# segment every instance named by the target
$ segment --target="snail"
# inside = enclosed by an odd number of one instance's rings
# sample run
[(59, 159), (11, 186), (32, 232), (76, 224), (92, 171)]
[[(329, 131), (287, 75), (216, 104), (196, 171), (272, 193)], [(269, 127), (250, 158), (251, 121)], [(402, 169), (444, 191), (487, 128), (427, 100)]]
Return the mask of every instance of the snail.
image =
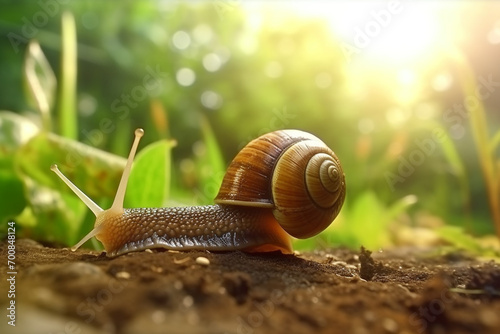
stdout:
[(116, 256), (125, 253), (153, 248), (163, 248), (177, 250), (205, 249), (218, 251), (239, 250), (250, 252), (280, 251), (286, 254), (292, 253), (291, 236), (298, 238), (308, 238), (324, 230), (338, 215), (345, 198), (345, 178), (339, 159), (321, 140), (311, 134), (298, 130), (281, 130), (269, 133), (254, 139), (240, 151), (228, 167), (214, 205), (183, 207), (155, 208), (122, 208), (125, 192), (132, 164), (140, 139), (144, 133), (144, 129), (136, 129), (134, 141), (111, 208), (103, 210), (63, 175), (55, 164), (50, 167), (96, 215), (95, 227), (71, 249), (74, 251), (94, 236), (102, 243), (108, 256)]

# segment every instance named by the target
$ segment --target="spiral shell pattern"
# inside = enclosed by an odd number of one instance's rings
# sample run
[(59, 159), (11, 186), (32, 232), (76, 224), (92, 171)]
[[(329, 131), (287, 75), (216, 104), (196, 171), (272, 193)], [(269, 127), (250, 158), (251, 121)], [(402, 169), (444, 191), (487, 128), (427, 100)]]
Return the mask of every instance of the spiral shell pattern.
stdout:
[(287, 233), (298, 238), (307, 238), (317, 234), (326, 228), (337, 216), (342, 206), (345, 196), (345, 177), (339, 160), (331, 149), (315, 136), (299, 130), (280, 130), (262, 136), (250, 142), (234, 159), (229, 167), (215, 202), (221, 204), (266, 207), (271, 208), (276, 219)]

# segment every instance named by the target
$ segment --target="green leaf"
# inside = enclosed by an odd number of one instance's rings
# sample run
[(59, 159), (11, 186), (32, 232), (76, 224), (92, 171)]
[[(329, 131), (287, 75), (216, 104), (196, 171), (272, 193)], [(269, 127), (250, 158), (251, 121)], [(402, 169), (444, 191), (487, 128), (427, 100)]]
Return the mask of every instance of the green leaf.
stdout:
[(15, 170), (15, 152), (39, 131), (37, 127), (28, 119), (22, 116), (6, 111), (1, 111), (0, 114), (0, 205), (0, 222), (4, 222), (8, 219), (12, 219), (19, 214), (20, 214), (27, 204), (25, 197), (22, 179), (18, 175)]
[(33, 138), (16, 153), (16, 162), (20, 172), (25, 176), (31, 178), (38, 183), (63, 192), (71, 192), (68, 188), (50, 169), (51, 164), (58, 164), (62, 172), (85, 193), (94, 200), (105, 198), (114, 198), (115, 193), (125, 165), (125, 159), (73, 140), (67, 139), (51, 133), (42, 132)]
[(46, 132), (51, 130), (51, 123), (50, 112), (53, 108), (54, 104), (54, 99), (56, 91), (56, 79), (51, 67), (43, 53), (38, 42), (31, 40), (28, 46), (25, 61), (24, 72), (26, 81), (29, 89), (29, 94), (28, 98), (33, 101), (41, 115), (43, 128)]
[(0, 170), (0, 222), (4, 222), (8, 220), (12, 220), (16, 215), (20, 214), (25, 207), (27, 203), (25, 199), (24, 193), (23, 182), (12, 173), (8, 171)]
[[(72, 193), (66, 192), (58, 192), (45, 186), (39, 184), (28, 178), (25, 178), (25, 185), (29, 203), (28, 212), (23, 212), (22, 216), (15, 219), (19, 224), (24, 226), (30, 237), (34, 239), (60, 243), (66, 245), (73, 245), (79, 238), (78, 232), (83, 219), (88, 210), (84, 204)], [(29, 227), (30, 216), (36, 218), (36, 225)]]
[(167, 140), (161, 140), (147, 146), (138, 153), (134, 163), (127, 188), (127, 192), (125, 200), (125, 207), (159, 207), (164, 206), (167, 200), (170, 186), (171, 162), (171, 150), (175, 145), (175, 141)]
[(15, 159), (16, 171), (23, 181), (25, 186), (25, 195), (29, 205), (17, 219), (21, 225), (25, 226), (30, 236), (39, 240), (55, 241), (63, 244), (72, 245), (82, 236), (82, 224), (89, 211), (76, 195), (50, 170), (50, 166), (55, 163), (59, 164), (61, 171), (86, 194), (98, 203), (105, 201), (109, 203), (114, 196), (125, 165), (125, 159), (78, 142), (55, 135), (51, 133), (42, 132), (32, 138), (16, 152)]
[(6, 111), (0, 111), (0, 168), (9, 168), (13, 173), (14, 154), (17, 150), (39, 132), (39, 131), (36, 125), (28, 119), (12, 112)]

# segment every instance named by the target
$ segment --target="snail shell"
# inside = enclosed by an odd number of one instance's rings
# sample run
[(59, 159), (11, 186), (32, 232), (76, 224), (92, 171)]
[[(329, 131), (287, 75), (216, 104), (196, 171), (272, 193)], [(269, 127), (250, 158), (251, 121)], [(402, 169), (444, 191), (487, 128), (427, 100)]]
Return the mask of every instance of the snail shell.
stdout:
[(339, 160), (331, 149), (326, 146), (322, 141), (313, 135), (299, 130), (281, 130), (264, 135), (253, 140), (238, 153), (229, 166), (216, 199), (216, 203), (221, 204), (272, 208), (275, 217), (286, 232), (297, 238), (307, 238), (317, 234), (326, 228), (337, 216), (344, 201), (346, 188), (344, 174)]
[(94, 227), (72, 250), (76, 249), (89, 239), (95, 237), (102, 242), (109, 257), (133, 251), (151, 248), (226, 250), (242, 250), (252, 252), (274, 251), (278, 250), (290, 254), (292, 250), (289, 234), (300, 239), (315, 235), (327, 227), (338, 214), (345, 198), (345, 179), (338, 157), (320, 140), (311, 134), (297, 130), (281, 130), (264, 135), (252, 141), (237, 155), (228, 168), (214, 205), (186, 207), (123, 209), (123, 201), (132, 164), (140, 139), (145, 132), (138, 128), (112, 207), (103, 210), (63, 175), (55, 164), (51, 168), (95, 214), (96, 220)]

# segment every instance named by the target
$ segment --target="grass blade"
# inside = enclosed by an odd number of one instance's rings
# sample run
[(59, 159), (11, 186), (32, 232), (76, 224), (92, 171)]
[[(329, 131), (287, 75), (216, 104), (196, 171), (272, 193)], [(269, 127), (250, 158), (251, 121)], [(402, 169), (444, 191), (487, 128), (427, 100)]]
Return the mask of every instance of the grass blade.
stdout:
[(492, 216), (496, 229), (497, 236), (500, 236), (500, 185), (499, 176), (496, 172), (495, 167), (495, 159), (490, 150), (492, 146), (492, 142), (489, 138), (488, 126), (483, 102), (476, 92), (478, 91), (478, 86), (472, 68), (461, 53), (456, 49), (452, 56), (457, 68), (460, 83), (462, 87), (464, 95), (464, 99), (474, 99), (474, 103), (464, 103), (470, 116), (470, 122), (476, 148), (478, 152), (478, 156), (482, 171), (485, 180)]
[(203, 148), (202, 153), (198, 153), (195, 162), (198, 175), (202, 189), (199, 198), (201, 200), (201, 204), (206, 204), (211, 203), (217, 194), (226, 170), (224, 159), (216, 138), (208, 121), (205, 117), (201, 117), (201, 128), (203, 139)]
[(211, 166), (212, 172), (217, 174), (224, 173), (226, 169), (224, 159), (216, 138), (209, 123), (205, 118), (201, 118), (201, 128), (203, 136), (204, 144), (205, 144), (208, 162), (208, 165)]
[(494, 155), (497, 148), (499, 147), (500, 143), (500, 131), (497, 131), (495, 135), (493, 137), (490, 142), (490, 150), (492, 155)]
[(60, 135), (72, 139), (77, 139), (77, 130), (76, 99), (77, 56), (76, 29), (74, 18), (70, 12), (64, 12), (62, 16), (62, 51), (61, 70), (60, 91), (58, 104), (59, 108), (58, 117), (59, 122), (58, 126)]

